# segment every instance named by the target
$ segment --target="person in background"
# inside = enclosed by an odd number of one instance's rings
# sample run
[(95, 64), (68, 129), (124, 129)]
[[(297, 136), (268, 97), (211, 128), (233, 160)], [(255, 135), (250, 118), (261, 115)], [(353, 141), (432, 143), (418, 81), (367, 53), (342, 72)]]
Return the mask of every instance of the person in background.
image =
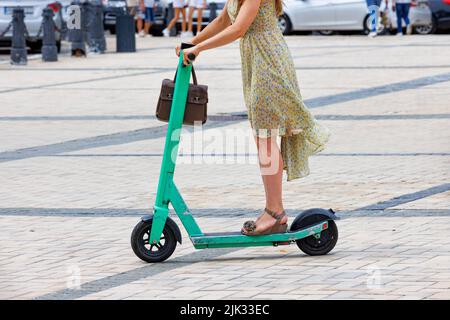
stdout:
[(411, 0), (393, 0), (392, 11), (396, 12), (397, 20), (397, 36), (403, 36), (402, 25), (402, 21), (403, 19), (406, 25), (406, 32), (409, 36), (412, 32), (412, 27), (410, 23), (409, 16), (409, 12), (411, 4)]
[(186, 34), (186, 36), (193, 37), (193, 15), (195, 10), (197, 10), (197, 33), (201, 32), (202, 26), (202, 19), (203, 9), (207, 9), (207, 1), (205, 0), (190, 0), (189, 3), (188, 25), (188, 30)]
[[(371, 27), (370, 31), (368, 35), (370, 37), (375, 37), (379, 34), (377, 30), (379, 26), (380, 16), (380, 8), (382, 0), (366, 0), (366, 3), (369, 11), (370, 17), (369, 15), (369, 20), (371, 23), (370, 27)], [(386, 5), (387, 7), (387, 4), (388, 0), (385, 0)]]
[[(149, 32), (150, 28), (154, 21), (154, 10), (156, 10), (156, 7), (155, 0), (140, 0), (140, 10), (143, 17), (139, 16), (137, 25), (139, 36), (144, 37), (149, 34)], [(143, 18), (144, 20), (144, 29), (143, 26)]]
[(170, 35), (170, 31), (175, 25), (179, 18), (179, 17), (181, 13), (182, 19), (182, 30), (181, 34), (182, 38), (187, 36), (186, 31), (186, 15), (185, 0), (173, 0), (173, 7), (174, 13), (173, 18), (169, 23), (168, 25), (162, 32), (165, 37), (169, 37)]
[(135, 18), (133, 19), (136, 19), (139, 12), (139, 0), (126, 0), (127, 11), (128, 13), (129, 14)]

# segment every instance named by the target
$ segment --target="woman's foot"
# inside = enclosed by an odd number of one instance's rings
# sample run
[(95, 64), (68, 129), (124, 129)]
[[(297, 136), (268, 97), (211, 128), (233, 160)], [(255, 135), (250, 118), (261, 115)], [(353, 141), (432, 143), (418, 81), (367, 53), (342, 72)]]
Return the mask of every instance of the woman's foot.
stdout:
[(249, 221), (245, 222), (241, 232), (246, 235), (259, 235), (277, 233), (284, 233), (287, 229), (287, 224), (288, 218), (283, 209), (280, 213), (265, 208), (263, 214), (255, 221)]

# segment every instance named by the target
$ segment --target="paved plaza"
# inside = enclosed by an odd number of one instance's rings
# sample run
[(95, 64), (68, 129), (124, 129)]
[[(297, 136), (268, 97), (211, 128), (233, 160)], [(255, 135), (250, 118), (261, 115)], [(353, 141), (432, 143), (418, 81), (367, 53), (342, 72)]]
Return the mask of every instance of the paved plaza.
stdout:
[[(43, 63), (38, 54), (31, 57), (27, 66), (10, 66), (7, 53), (0, 57), (0, 299), (421, 299), (450, 299), (450, 35), (366, 38), (367, 36), (290, 36), (286, 38), (293, 56), (303, 97), (311, 112), (331, 130), (332, 136), (326, 150), (310, 159), (311, 174), (306, 178), (284, 183), (285, 206), (292, 222), (297, 213), (312, 207), (333, 208), (342, 219), (338, 221), (339, 241), (330, 255), (316, 257), (306, 256), (295, 246), (195, 250), (183, 228), (183, 242), (165, 263), (148, 265), (136, 257), (130, 248), (130, 234), (141, 215), (152, 213), (164, 143), (166, 124), (156, 120), (154, 114), (162, 79), (173, 77), (177, 61), (173, 48), (180, 38), (137, 38), (137, 53), (116, 54), (114, 38), (108, 38), (108, 53), (101, 55), (90, 54), (85, 58), (69, 57), (67, 44), (56, 63)], [(184, 130), (175, 180), (189, 207), (204, 231), (238, 231), (245, 220), (257, 216), (264, 206), (264, 194), (244, 104), (240, 68), (239, 46), (237, 42), (222, 48), (202, 53), (195, 64), (199, 82), (209, 85), (208, 121), (200, 134), (191, 128)]]

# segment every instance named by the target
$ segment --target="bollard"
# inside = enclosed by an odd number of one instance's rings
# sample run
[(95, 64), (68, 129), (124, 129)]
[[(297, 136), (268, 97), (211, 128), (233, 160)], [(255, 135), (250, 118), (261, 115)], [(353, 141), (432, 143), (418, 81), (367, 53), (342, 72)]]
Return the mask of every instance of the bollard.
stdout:
[(26, 34), (26, 27), (24, 21), (25, 14), (23, 8), (14, 8), (12, 18), (12, 29), (13, 27), (12, 36), (12, 41), (10, 57), (11, 64), (16, 65), (27, 65), (27, 54), (25, 32)]
[(57, 54), (57, 50), (55, 34), (55, 24), (53, 18), (54, 14), (52, 8), (44, 8), (42, 15), (43, 19), (42, 26), (43, 33), (42, 48), (42, 60), (47, 62), (54, 61), (58, 60)]
[(72, 28), (74, 29), (69, 29), (68, 38), (71, 43), (71, 50), (72, 56), (80, 57), (81, 56), (86, 56), (85, 35), (86, 16), (85, 18), (86, 11), (85, 4), (78, 1), (73, 1), (70, 5), (76, 5), (80, 7), (80, 29)]
[[(174, 17), (174, 11), (173, 4), (172, 2), (168, 4), (167, 19), (167, 26), (170, 22)], [(170, 36), (173, 37), (177, 35), (176, 24), (175, 24), (173, 28), (170, 31)]]
[(136, 52), (135, 28), (135, 21), (133, 16), (126, 13), (122, 11), (118, 11), (116, 18), (116, 52)]
[(209, 12), (210, 10), (209, 21), (207, 22), (211, 23), (217, 16), (217, 4), (215, 2), (211, 2), (209, 5)]
[(104, 34), (103, 17), (103, 12), (102, 3), (99, 1), (92, 1), (87, 4), (87, 12), (86, 16), (87, 24), (87, 42), (89, 46), (90, 51), (96, 53), (104, 53), (106, 49), (106, 42)]

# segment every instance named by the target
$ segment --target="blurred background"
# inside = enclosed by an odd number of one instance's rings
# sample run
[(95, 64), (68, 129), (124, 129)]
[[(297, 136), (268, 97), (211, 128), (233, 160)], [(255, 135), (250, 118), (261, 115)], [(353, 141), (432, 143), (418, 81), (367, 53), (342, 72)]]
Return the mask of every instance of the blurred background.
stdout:
[[(371, 21), (366, 0), (284, 0), (284, 14), (279, 17), (279, 26), (285, 35), (299, 34), (322, 35), (328, 36), (340, 34), (351, 35), (360, 35), (369, 34)], [(43, 9), (48, 7), (53, 10), (56, 29), (56, 42), (59, 51), (62, 41), (66, 40), (65, 33), (65, 23), (68, 18), (68, 9), (71, 4), (83, 3), (89, 1), (51, 0), (0, 0), (0, 48), (8, 48), (11, 44), (12, 28), (7, 30), (11, 20), (12, 12), (15, 7), (23, 7), (25, 14), (25, 22), (27, 30), (26, 41), (30, 51), (39, 52), (41, 48), (43, 34), (40, 30)], [(417, 0), (411, 2), (409, 16), (413, 33), (423, 35), (450, 32), (450, 0)], [(127, 11), (130, 7), (129, 0), (94, 0), (88, 2), (97, 2), (102, 6), (104, 30), (112, 34), (116, 34), (116, 21), (117, 15)], [(154, 20), (148, 32), (152, 36), (163, 36), (163, 32), (173, 15), (172, 0), (154, 0)], [(378, 35), (392, 35), (398, 33), (396, 14), (391, 0), (386, 2), (383, 0), (380, 7), (379, 20), (377, 28)], [(224, 7), (226, 0), (207, 0), (201, 19), (202, 27), (206, 26)], [(175, 36), (181, 34), (181, 16), (170, 36)], [(133, 15), (136, 22), (136, 33), (139, 21), (144, 19), (143, 13), (138, 10)], [(198, 11), (194, 10), (192, 22), (194, 35), (196, 33), (198, 21), (197, 17)]]

